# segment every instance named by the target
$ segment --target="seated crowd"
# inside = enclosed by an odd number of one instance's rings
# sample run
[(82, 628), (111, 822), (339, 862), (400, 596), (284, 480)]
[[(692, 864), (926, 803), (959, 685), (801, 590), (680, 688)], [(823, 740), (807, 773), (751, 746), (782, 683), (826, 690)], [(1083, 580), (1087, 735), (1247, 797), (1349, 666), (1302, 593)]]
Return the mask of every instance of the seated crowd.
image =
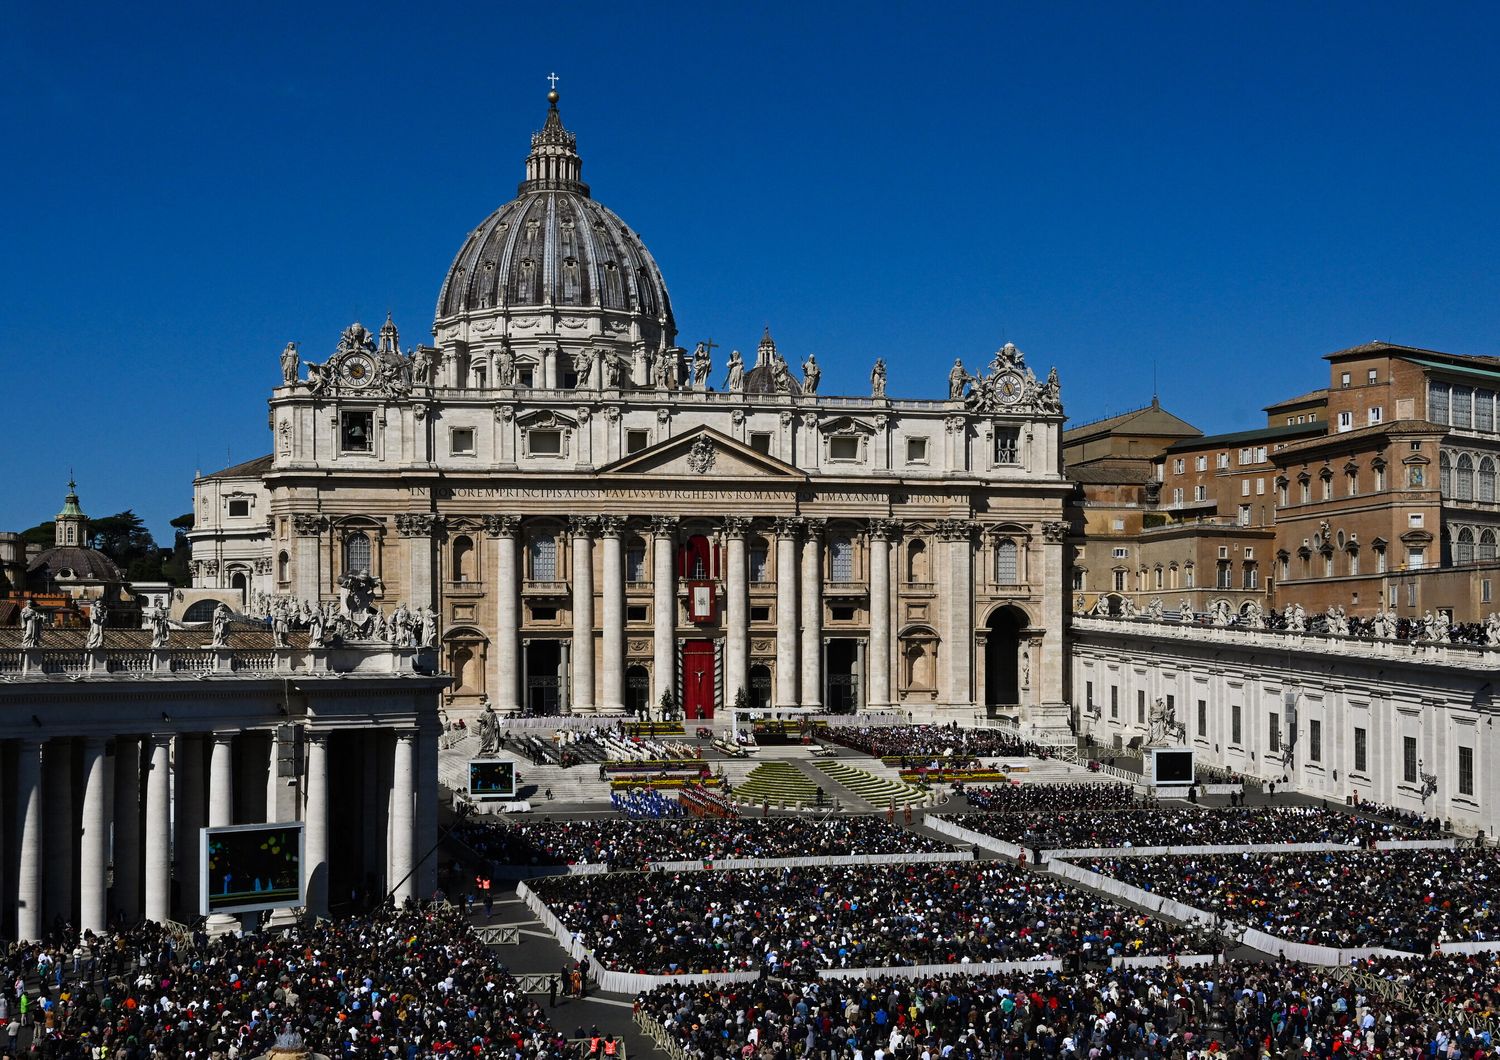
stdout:
[(1500, 939), (1500, 879), (1493, 851), (1420, 849), (1376, 852), (1199, 855), (1103, 858), (1080, 862), (1084, 867), (1162, 896), (1293, 941), (1332, 947), (1380, 946), (1412, 953), (1427, 953), (1435, 942)]
[(552, 877), (534, 882), (533, 889), (570, 932), (577, 933), (607, 969), (653, 974), (731, 970), (806, 971), (836, 968), (1062, 959), (1078, 952), (1090, 957), (1212, 951), (1212, 944), (1191, 931), (1118, 907), (1107, 900), (998, 861), (699, 872)]
[(1465, 1057), (1491, 1055), (1486, 1042), (1456, 1028), (1452, 1021), (1371, 997), (1321, 968), (1234, 962), (1206, 968), (1127, 968), (1076, 974), (1025, 972), (977, 975), (951, 974), (913, 979), (821, 980), (712, 985), (670, 984), (640, 995), (635, 1006), (692, 1060), (735, 1060), (753, 1055), (775, 1060), (853, 1057), (972, 1060), (1032, 1057), (1236, 1058), (1367, 1055), (1416, 1057), (1447, 1056), (1450, 1045)]
[(1051, 810), (965, 816), (959, 823), (986, 834), (1031, 848), (1053, 849), (1112, 848), (1246, 844), (1329, 843), (1365, 846), (1377, 841), (1411, 836), (1403, 826), (1318, 807), (1212, 808), (1185, 806), (1114, 810)]
[(921, 760), (946, 757), (968, 759), (1027, 756), (1046, 758), (1050, 752), (1010, 731), (998, 729), (960, 729), (955, 725), (830, 726), (822, 738), (876, 757), (898, 757), (911, 760), (912, 765), (920, 764)]
[(481, 824), (465, 821), (464, 841), (477, 834), (474, 850), (495, 864), (533, 865), (582, 864), (607, 864), (615, 868), (640, 867), (652, 861), (686, 861), (885, 854), (914, 854), (950, 851), (952, 847), (917, 832), (888, 823), (877, 816), (831, 816), (821, 820), (801, 817), (753, 818), (697, 817), (665, 821), (642, 819), (539, 820), (510, 824)]
[(1016, 784), (965, 788), (964, 793), (970, 806), (986, 811), (1004, 813), (1027, 811), (1044, 811), (1058, 813), (1091, 810), (1142, 808), (1151, 810), (1156, 806), (1154, 798), (1136, 796), (1131, 785), (1118, 782), (1065, 784)]
[(1371, 957), (1355, 963), (1359, 973), (1389, 981), (1398, 987), (1406, 1003), (1432, 1012), (1442, 1006), (1476, 1016), (1493, 1018), (1500, 1010), (1500, 953), (1436, 954), (1425, 957)]
[[(457, 912), (414, 908), (296, 928), (284, 934), (232, 934), (190, 945), (174, 941), (160, 926), (148, 923), (92, 942), (96, 987), (67, 982), (48, 994), (48, 1014), (30, 1004), (34, 1055), (53, 1057), (256, 1057), (284, 1033), (298, 1034), (307, 1048), (334, 1057), (380, 1058), (463, 1054), (523, 1058), (556, 1057), (565, 1044), (538, 1004), (524, 996)], [(0, 962), (6, 984), (55, 968), (56, 947), (37, 944), (13, 946)], [(61, 950), (69, 954), (79, 941), (75, 935)]]

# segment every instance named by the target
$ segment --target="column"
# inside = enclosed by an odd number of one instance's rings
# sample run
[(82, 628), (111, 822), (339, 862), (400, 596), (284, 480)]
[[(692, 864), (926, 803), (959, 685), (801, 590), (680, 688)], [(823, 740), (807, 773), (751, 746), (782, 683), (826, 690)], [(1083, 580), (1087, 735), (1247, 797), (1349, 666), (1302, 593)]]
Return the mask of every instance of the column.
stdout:
[(432, 513), (419, 512), (396, 516), (396, 526), (405, 543), (409, 568), (407, 597), (414, 607), (421, 608), (433, 606), (437, 603), (434, 580), (433, 535), (438, 526), (438, 517)]
[(731, 516), (724, 519), (724, 529), (727, 541), (726, 608), (726, 702), (733, 706), (742, 690), (749, 696), (749, 604), (746, 538), (749, 522), (747, 518)]
[(485, 527), (497, 538), (496, 577), (497, 634), (496, 655), (496, 678), (492, 685), (496, 689), (497, 709), (502, 713), (518, 713), (521, 707), (519, 637), (520, 625), (520, 570), (518, 555), (519, 518), (512, 515), (489, 516)]
[(149, 752), (146, 800), (145, 894), (144, 917), (159, 924), (171, 918), (171, 884), (172, 866), (170, 836), (171, 820), (171, 783), (170, 734), (152, 734), (149, 738)]
[(328, 786), (326, 733), (307, 730), (305, 734), (306, 770), (305, 777), (304, 838), (306, 909), (310, 917), (326, 916), (328, 912)]
[(802, 617), (801, 668), (802, 674), (801, 705), (807, 707), (821, 707), (823, 703), (823, 646), (822, 622), (823, 530), (825, 519), (808, 519), (806, 536), (802, 546), (801, 590)]
[(109, 832), (107, 817), (107, 768), (105, 739), (101, 736), (89, 736), (84, 740), (82, 764), (83, 778), (83, 797), (79, 859), (80, 904), (78, 925), (81, 932), (104, 933), (108, 926), (107, 868)]
[(42, 903), (43, 837), (41, 780), (42, 776), (42, 740), (23, 739), (19, 741), (17, 763), (17, 818), (18, 822), (17, 931), (18, 939), (25, 941), (38, 941), (45, 932)]
[(280, 806), (280, 795), (282, 788), (279, 766), (281, 751), (279, 727), (268, 731), (268, 752), (266, 764), (266, 778), (264, 823), (275, 823), (283, 821)]
[(869, 652), (867, 660), (867, 703), (871, 709), (883, 709), (891, 706), (890, 677), (892, 669), (891, 642), (890, 547), (895, 528), (889, 520), (875, 520), (871, 522), (869, 559), (870, 623)]
[(321, 562), (320, 549), (324, 520), (315, 514), (299, 514), (292, 515), (294, 576), (295, 594), (298, 599), (316, 602), (319, 598), (321, 582)]
[[(365, 874), (375, 880), (375, 887), (384, 892), (386, 884), (384, 873), (387, 868), (389, 813), (369, 812), (361, 814), (363, 869), (359, 883), (363, 887)], [(357, 735), (362, 773), (362, 805), (375, 806), (386, 800), (382, 798), (386, 790), (380, 783), (381, 771), (379, 757), (381, 738), (386, 731), (382, 729), (367, 729)]]
[(232, 825), (234, 821), (233, 804), (233, 734), (216, 732), (211, 736), (212, 746), (210, 769), (210, 796), (208, 824), (213, 827)]
[(798, 702), (799, 676), (798, 634), (799, 624), (797, 597), (797, 537), (801, 528), (800, 520), (793, 518), (778, 518), (774, 525), (777, 542), (776, 578), (777, 588), (776, 684), (774, 702), (779, 707), (796, 706)]
[(140, 778), (141, 740), (133, 735), (115, 738), (112, 859), (114, 884), (113, 908), (123, 912), (128, 920), (133, 921), (140, 915), (140, 882), (141, 872), (140, 847), (141, 803)]
[(77, 880), (74, 869), (73, 854), (76, 825), (73, 809), (72, 746), (69, 739), (55, 739), (48, 742), (44, 751), (44, 809), (47, 840), (44, 845), (46, 885), (44, 889), (46, 924), (59, 915), (71, 923), (75, 923), (72, 898)]
[(571, 684), (571, 653), (572, 641), (564, 640), (559, 643), (559, 663), (556, 675), (558, 683), (558, 709), (560, 714), (568, 714), (572, 712)]
[(626, 643), (625, 630), (625, 577), (622, 535), (624, 520), (616, 516), (605, 516), (599, 521), (603, 537), (602, 556), (603, 577), (602, 654), (602, 709), (611, 713), (624, 713), (624, 682)]
[(652, 699), (649, 705), (654, 713), (659, 707), (663, 696), (670, 694), (673, 703), (677, 705), (676, 684), (676, 653), (677, 607), (674, 576), (675, 517), (658, 516), (652, 519), (651, 528), (653, 535), (653, 610), (654, 630), (653, 675), (654, 679)]
[[(416, 856), (421, 859), (437, 841), (438, 829), (438, 761), (440, 726), (436, 718), (426, 718), (419, 727), (417, 750), (417, 801), (415, 814), (417, 846)], [(438, 854), (434, 852), (418, 865), (415, 880), (416, 894), (420, 901), (431, 897), (437, 889)]]
[(967, 520), (949, 520), (939, 525), (939, 534), (948, 555), (944, 564), (948, 582), (947, 604), (948, 610), (945, 643), (948, 665), (946, 669), (946, 703), (956, 707), (972, 707), (974, 701), (971, 675), (974, 637), (973, 622), (973, 524)]
[(1033, 654), (1033, 702), (1045, 708), (1051, 705), (1051, 709), (1042, 711), (1048, 716), (1047, 724), (1058, 727), (1066, 726), (1065, 667), (1067, 653), (1063, 645), (1064, 603), (1066, 597), (1064, 552), (1068, 529), (1066, 521), (1049, 521), (1043, 523), (1041, 614), (1040, 622), (1045, 631)]
[(392, 847), (390, 863), (390, 878), (395, 900), (399, 904), (415, 897), (415, 889), (413, 848), (415, 839), (414, 814), (415, 786), (415, 731), (398, 729), (395, 751), (392, 791)]
[(199, 875), (200, 831), (204, 823), (203, 754), (202, 737), (191, 734), (179, 734), (176, 739), (175, 755), (176, 759), (174, 796), (177, 828), (175, 865), (181, 916), (186, 921), (201, 914)]
[(575, 713), (590, 713), (595, 711), (594, 683), (594, 601), (593, 578), (593, 536), (596, 520), (591, 517), (576, 517), (571, 520), (572, 546), (572, 613), (573, 623), (572, 696)]

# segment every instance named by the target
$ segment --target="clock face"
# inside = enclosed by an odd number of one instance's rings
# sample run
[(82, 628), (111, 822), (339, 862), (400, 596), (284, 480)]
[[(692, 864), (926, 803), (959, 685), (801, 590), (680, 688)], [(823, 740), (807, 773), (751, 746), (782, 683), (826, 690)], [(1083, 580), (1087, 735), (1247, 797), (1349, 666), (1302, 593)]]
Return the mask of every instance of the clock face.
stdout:
[(1005, 372), (998, 378), (998, 387), (1000, 399), (1004, 404), (1013, 404), (1021, 400), (1023, 393), (1023, 378), (1016, 372)]
[(357, 354), (345, 358), (340, 366), (339, 372), (341, 380), (345, 385), (358, 388), (368, 385), (375, 378), (375, 364), (369, 357), (362, 354)]

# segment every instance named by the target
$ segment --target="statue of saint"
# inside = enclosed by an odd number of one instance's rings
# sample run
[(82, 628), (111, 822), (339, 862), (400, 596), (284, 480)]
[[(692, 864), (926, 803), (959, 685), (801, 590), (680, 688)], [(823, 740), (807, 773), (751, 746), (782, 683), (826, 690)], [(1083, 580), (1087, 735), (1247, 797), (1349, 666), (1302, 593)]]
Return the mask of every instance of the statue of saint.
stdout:
[(711, 370), (711, 354), (706, 343), (698, 342), (692, 356), (692, 386), (698, 390), (705, 390)]
[(299, 359), (298, 354), (298, 344), (294, 342), (288, 342), (280, 355), (280, 362), (284, 385), (291, 385), (298, 382)]
[(803, 393), (809, 395), (816, 395), (821, 375), (821, 370), (816, 363), (814, 355), (810, 353), (803, 363), (802, 368), (804, 378), (802, 384)]
[(325, 621), (322, 609), (313, 609), (309, 617), (308, 626), (308, 648), (321, 648), (325, 647), (324, 639)]
[(423, 609), (421, 617), (421, 648), (432, 648), (436, 646), (437, 634), (437, 614), (430, 605)]
[(878, 398), (884, 398), (886, 394), (887, 373), (884, 358), (877, 358), (870, 377), (873, 397)]
[(22, 648), (36, 648), (40, 646), (43, 628), (45, 623), (44, 615), (29, 599), (20, 613), (20, 622), (22, 634)]
[(104, 632), (108, 619), (108, 608), (106, 603), (102, 598), (94, 601), (90, 608), (89, 621), (89, 631), (86, 642), (85, 647), (89, 649), (103, 648), (104, 642)]
[(231, 613), (227, 605), (221, 602), (214, 611), (212, 621), (212, 627), (213, 633), (211, 647), (221, 649), (228, 648), (228, 642)]
[(151, 617), (151, 647), (160, 649), (168, 646), (170, 631), (170, 626), (167, 607), (163, 604), (153, 609)]
[(969, 381), (969, 377), (965, 369), (961, 358), (955, 360), (953, 367), (950, 371), (948, 378), (949, 390), (949, 400), (961, 400), (964, 395), (964, 389)]
[(732, 350), (728, 363), (728, 374), (726, 382), (726, 389), (732, 393), (742, 392), (744, 387), (744, 366), (741, 353), (737, 350)]
[(515, 365), (514, 356), (508, 343), (503, 343), (495, 356), (495, 385), (503, 387), (508, 387), (514, 385), (515, 371)]
[(482, 699), (482, 709), (477, 719), (476, 728), (480, 741), (479, 756), (492, 755), (499, 751), (500, 728), (499, 722), (493, 707), (487, 695)]
[(288, 646), (289, 619), (285, 605), (279, 603), (273, 612), (272, 619), (273, 645), (278, 648), (284, 648)]
[(790, 377), (789, 372), (784, 361), (779, 356), (772, 359), (771, 363), (773, 387), (777, 393), (790, 393)]

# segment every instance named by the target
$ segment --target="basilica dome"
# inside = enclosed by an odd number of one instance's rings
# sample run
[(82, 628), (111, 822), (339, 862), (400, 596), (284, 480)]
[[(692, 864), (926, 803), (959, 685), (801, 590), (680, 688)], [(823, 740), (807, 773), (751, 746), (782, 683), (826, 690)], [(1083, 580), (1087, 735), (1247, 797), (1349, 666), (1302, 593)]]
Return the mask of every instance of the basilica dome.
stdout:
[(610, 210), (595, 201), (583, 180), (575, 136), (563, 126), (553, 91), (543, 129), (534, 135), (518, 197), (499, 207), (469, 234), (449, 269), (438, 299), (434, 330), (441, 344), (445, 337), (471, 343), (554, 334), (565, 339), (571, 333), (621, 341), (651, 349), (674, 344), (676, 328), (661, 271), (637, 234)]

